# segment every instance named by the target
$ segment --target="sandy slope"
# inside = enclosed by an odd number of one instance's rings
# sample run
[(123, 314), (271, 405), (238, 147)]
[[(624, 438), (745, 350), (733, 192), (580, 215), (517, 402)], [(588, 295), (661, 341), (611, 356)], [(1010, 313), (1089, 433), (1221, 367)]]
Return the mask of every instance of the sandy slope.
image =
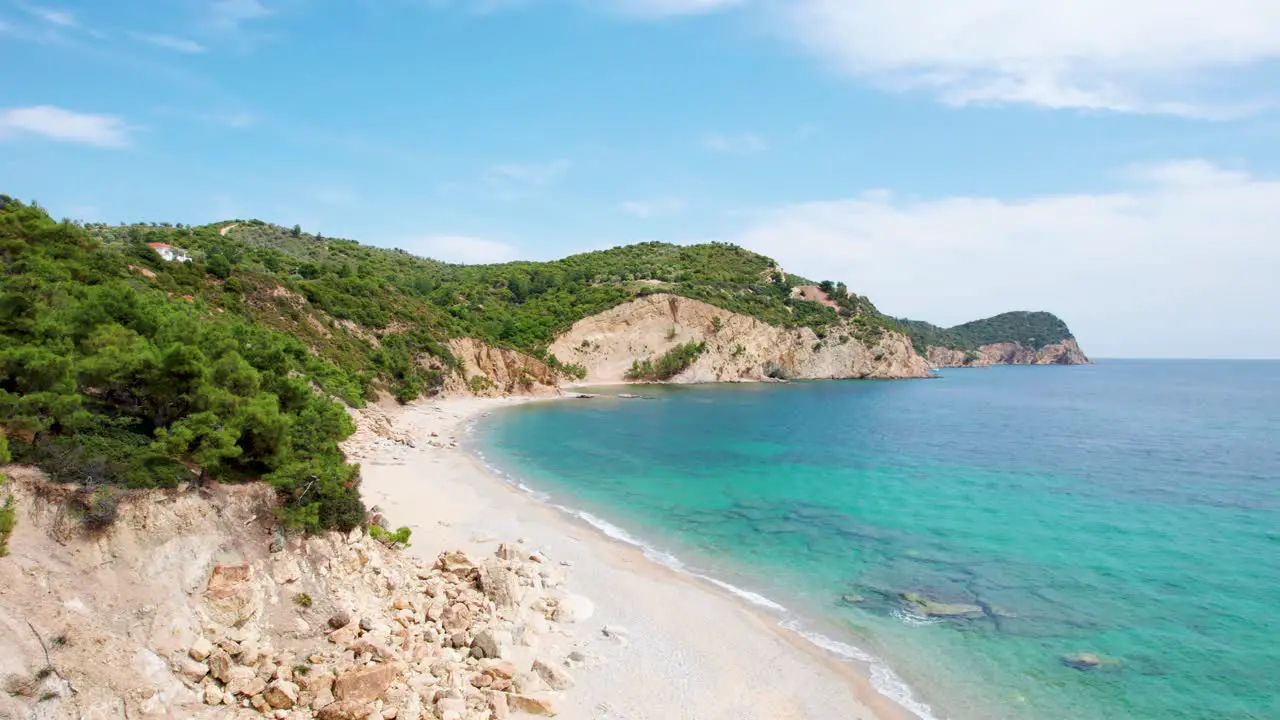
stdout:
[[(731, 595), (653, 563), (632, 547), (612, 540), (591, 527), (529, 496), (490, 474), (454, 444), (468, 421), (520, 400), (461, 398), (422, 403), (393, 413), (391, 419), (401, 439), (412, 438), (414, 447), (361, 432), (348, 449), (353, 461), (362, 461), (366, 503), (380, 505), (394, 525), (406, 524), (414, 529), (413, 545), (429, 555), (444, 546), (491, 552), (495, 538), (522, 537), (530, 548), (545, 550), (550, 558), (572, 562), (574, 589), (594, 601), (596, 613), (566, 639), (597, 661), (576, 673), (579, 685), (565, 697), (559, 717), (605, 719), (776, 720), (780, 718), (883, 719), (913, 717), (875, 692), (853, 666), (828, 658)], [(605, 625), (624, 630), (625, 640), (605, 636)]]

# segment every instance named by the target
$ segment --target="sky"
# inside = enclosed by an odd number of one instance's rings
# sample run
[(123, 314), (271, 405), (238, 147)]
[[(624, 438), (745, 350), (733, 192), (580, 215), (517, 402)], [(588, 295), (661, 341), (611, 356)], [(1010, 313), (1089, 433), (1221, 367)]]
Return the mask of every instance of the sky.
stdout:
[(950, 325), (1012, 309), (1050, 310), (1067, 320), (1086, 352), (1099, 357), (1280, 357), (1280, 3), (1275, 0), (425, 0), (135, 0), (129, 3), (0, 1), (0, 192), (38, 202), (56, 216), (91, 222), (159, 221), (197, 223), (252, 217), (461, 263), (547, 258), (641, 241), (732, 242), (773, 257), (803, 276), (844, 281), (887, 313)]

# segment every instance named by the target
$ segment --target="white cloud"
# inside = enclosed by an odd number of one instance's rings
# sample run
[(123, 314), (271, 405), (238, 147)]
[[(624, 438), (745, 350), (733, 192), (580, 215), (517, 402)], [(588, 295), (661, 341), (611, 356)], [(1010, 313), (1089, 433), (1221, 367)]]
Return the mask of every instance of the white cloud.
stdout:
[(744, 0), (611, 0), (610, 4), (612, 9), (623, 14), (643, 18), (659, 18), (705, 14), (719, 11), (742, 4)]
[(255, 126), (258, 122), (258, 117), (251, 113), (244, 111), (236, 111), (207, 115), (205, 116), (209, 121), (232, 128), (239, 129), (246, 129)]
[(543, 186), (553, 183), (567, 173), (571, 166), (571, 162), (566, 159), (558, 159), (547, 163), (535, 164), (500, 164), (493, 166), (490, 170), (490, 176), (496, 179), (531, 186)]
[(644, 219), (648, 219), (660, 216), (676, 214), (682, 211), (686, 205), (685, 200), (678, 198), (664, 198), (653, 200), (633, 200), (622, 202), (618, 208), (623, 212)]
[(185, 53), (201, 53), (206, 52), (206, 47), (199, 43), (188, 39), (162, 34), (133, 33), (135, 37), (143, 41), (164, 49)]
[(513, 246), (500, 242), (467, 236), (427, 236), (413, 239), (400, 245), (403, 249), (418, 255), (448, 262), (468, 264), (486, 264), (507, 262), (517, 258), (517, 250)]
[(265, 17), (270, 14), (270, 10), (259, 0), (212, 0), (207, 9), (209, 25), (217, 30), (233, 32), (239, 30), (243, 23)]
[(1014, 309), (1047, 310), (1060, 314), (1072, 327), (1087, 352), (1103, 356), (1280, 356), (1280, 220), (1280, 180), (1260, 178), (1196, 160), (1128, 168), (1120, 175), (1124, 187), (1116, 192), (1020, 198), (958, 197), (921, 201), (877, 190), (852, 199), (797, 204), (766, 213), (735, 241), (776, 258), (789, 270), (805, 275), (846, 281), (854, 292), (868, 295), (883, 311), (949, 325)]
[[(780, 8), (786, 30), (810, 48), (834, 60), (844, 71), (899, 89), (927, 88), (949, 104), (1018, 103), (1057, 108), (1078, 108), (1211, 116), (1241, 113), (1276, 100), (1271, 96), (1255, 96), (1229, 83), (1240, 68), (1280, 60), (1280, 4), (1271, 0), (1182, 0), (1173, 4), (1156, 0), (888, 0), (798, 0)], [(1227, 86), (1213, 94), (1207, 90)]]
[(120, 117), (106, 115), (78, 113), (54, 106), (38, 106), (0, 110), (0, 139), (18, 134), (30, 134), (42, 136), (57, 141), (74, 142), (104, 147), (123, 147), (129, 145), (128, 127)]
[(560, 180), (572, 168), (572, 163), (566, 159), (558, 159), (545, 163), (523, 164), (510, 163), (498, 164), (488, 168), (483, 179), (489, 190), (497, 199), (508, 200), (519, 200), (535, 194)]
[(25, 6), (24, 9), (32, 15), (52, 24), (64, 27), (78, 27), (78, 23), (73, 13), (65, 10), (39, 6)]
[(711, 133), (704, 138), (704, 146), (708, 149), (715, 152), (734, 154), (755, 154), (768, 149), (769, 145), (768, 141), (755, 133), (744, 132), (735, 134)]

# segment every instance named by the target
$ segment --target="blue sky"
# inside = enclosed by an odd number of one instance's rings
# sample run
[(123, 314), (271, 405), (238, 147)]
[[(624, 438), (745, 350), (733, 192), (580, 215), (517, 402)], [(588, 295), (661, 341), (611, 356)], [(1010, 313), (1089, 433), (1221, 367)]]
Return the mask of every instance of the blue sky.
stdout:
[(636, 241), (732, 241), (775, 257), (798, 274), (844, 280), (888, 312), (950, 324), (1010, 309), (1049, 309), (1067, 318), (1087, 351), (1103, 356), (1280, 356), (1280, 3), (1263, 0), (906, 0), (193, 0), (35, 3), (0, 2), (0, 191), (38, 201), (57, 215), (92, 221), (262, 219), (456, 261), (540, 259)]

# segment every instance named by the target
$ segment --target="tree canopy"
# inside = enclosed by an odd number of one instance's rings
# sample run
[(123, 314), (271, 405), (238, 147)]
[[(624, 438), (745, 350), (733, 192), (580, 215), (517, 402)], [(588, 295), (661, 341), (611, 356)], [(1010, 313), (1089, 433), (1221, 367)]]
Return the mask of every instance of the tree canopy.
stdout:
[(18, 460), (40, 464), (57, 479), (94, 486), (171, 487), (188, 480), (262, 478), (275, 487), (282, 501), (282, 520), (311, 529), (353, 527), (363, 521), (356, 466), (346, 464), (337, 444), (355, 429), (341, 404), (325, 393), (360, 397), (360, 378), (309, 351), (299, 340), (208, 304), (191, 292), (210, 282), (203, 264), (164, 263), (146, 244), (105, 245), (75, 224), (54, 222), (41, 210), (0, 195), (0, 429), (12, 439), (11, 450)]
[(974, 350), (986, 345), (1005, 342), (1014, 342), (1035, 350), (1073, 338), (1066, 323), (1050, 312), (1015, 311), (945, 329), (926, 322), (903, 319), (898, 321), (911, 337), (918, 352), (924, 353), (929, 345), (967, 351)]

